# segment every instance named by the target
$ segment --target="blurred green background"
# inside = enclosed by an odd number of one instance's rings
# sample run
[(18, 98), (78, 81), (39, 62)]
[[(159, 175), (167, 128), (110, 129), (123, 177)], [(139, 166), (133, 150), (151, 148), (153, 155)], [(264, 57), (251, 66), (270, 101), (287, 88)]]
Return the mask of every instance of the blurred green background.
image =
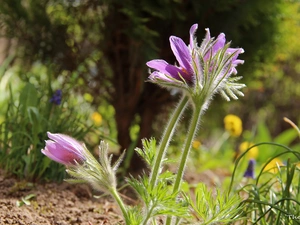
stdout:
[[(238, 115), (243, 121), (244, 130), (250, 131), (242, 137), (248, 139), (259, 134), (260, 139), (267, 137), (267, 142), (291, 127), (281, 119), (287, 117), (299, 125), (299, 108), (300, 104), (299, 72), (300, 44), (298, 40), (300, 33), (299, 1), (277, 0), (211, 0), (140, 0), (9, 0), (1, 3), (0, 8), (0, 132), (0, 163), (6, 170), (30, 179), (62, 179), (64, 175), (57, 175), (57, 171), (64, 171), (63, 167), (49, 161), (39, 152), (47, 138), (46, 131), (65, 133), (85, 142), (93, 152), (101, 139), (109, 141), (113, 152), (117, 154), (124, 149), (132, 150), (136, 146), (140, 146), (142, 138), (153, 136), (159, 138), (169, 113), (179, 97), (178, 93), (168, 91), (147, 82), (148, 70), (145, 64), (149, 59), (162, 58), (169, 62), (175, 62), (169, 43), (169, 35), (175, 35), (188, 42), (190, 26), (195, 23), (199, 24), (197, 35), (199, 43), (205, 35), (205, 28), (210, 28), (212, 37), (224, 32), (228, 41), (232, 40), (232, 47), (243, 47), (246, 52), (240, 56), (246, 62), (237, 68), (247, 86), (244, 90), (245, 97), (237, 101), (229, 103), (217, 96), (204, 116), (202, 127), (198, 139), (209, 148), (217, 141), (219, 134), (223, 132), (223, 118), (230, 113)], [(133, 171), (138, 170), (144, 166), (134, 153), (131, 159), (127, 158), (124, 165)], [(62, 91), (62, 99), (59, 105), (50, 101), (57, 89)], [(179, 144), (184, 138), (184, 126), (178, 132), (174, 145)], [(182, 124), (189, 121), (188, 112)], [(295, 137), (289, 139), (288, 144), (293, 143)]]

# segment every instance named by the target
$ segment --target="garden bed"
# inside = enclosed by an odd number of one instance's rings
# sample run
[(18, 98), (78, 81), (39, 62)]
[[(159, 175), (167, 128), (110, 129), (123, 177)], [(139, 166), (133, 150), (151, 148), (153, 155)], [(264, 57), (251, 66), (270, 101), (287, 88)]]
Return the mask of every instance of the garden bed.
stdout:
[[(0, 224), (24, 224), (37, 225), (41, 224), (46, 225), (104, 225), (109, 225), (122, 224), (122, 218), (117, 205), (109, 197), (105, 197), (97, 199), (93, 197), (92, 190), (86, 185), (74, 185), (63, 182), (59, 184), (57, 183), (35, 184), (24, 181), (20, 181), (12, 177), (5, 177), (3, 172), (0, 172)], [(220, 171), (206, 171), (205, 173), (199, 174), (192, 172), (186, 173), (186, 178), (192, 183), (204, 182), (210, 186), (221, 177), (225, 175)], [(35, 196), (29, 199), (30, 205), (26, 205), (21, 199), (32, 194)], [(123, 196), (130, 200), (127, 196), (132, 196), (132, 193), (125, 192)], [(16, 203), (24, 204), (20, 207)]]
[[(0, 181), (0, 224), (22, 224), (26, 225), (30, 224), (35, 225), (41, 224), (46, 225), (77, 225), (116, 224), (122, 220), (117, 207), (110, 198), (105, 197), (100, 199), (93, 198), (92, 193), (89, 187), (84, 185), (72, 185), (65, 182), (59, 184), (55, 183), (39, 184), (34, 184), (22, 181), (18, 181), (13, 178), (5, 178), (1, 172)], [(35, 196), (30, 199), (30, 205), (23, 204), (22, 198), (26, 198), (32, 194)], [(17, 206), (18, 202), (24, 205), (21, 206)]]

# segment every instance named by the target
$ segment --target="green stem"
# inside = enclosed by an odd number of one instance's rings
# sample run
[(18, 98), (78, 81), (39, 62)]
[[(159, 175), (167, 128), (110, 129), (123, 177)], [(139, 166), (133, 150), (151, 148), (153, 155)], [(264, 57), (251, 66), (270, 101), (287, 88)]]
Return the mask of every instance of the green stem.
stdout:
[(129, 218), (128, 215), (126, 208), (126, 207), (123, 201), (119, 195), (116, 189), (115, 188), (111, 188), (109, 191), (110, 193), (116, 201), (118, 204), (121, 210), (126, 223), (126, 224), (130, 224)]
[[(149, 220), (151, 215), (154, 208), (155, 207), (151, 207), (151, 208), (147, 214), (147, 215), (143, 223), (143, 225), (147, 225), (148, 224), (148, 220)], [(155, 222), (155, 219), (154, 220)]]
[(201, 106), (196, 106), (194, 111), (193, 114), (189, 129), (187, 138), (185, 144), (182, 154), (180, 163), (176, 178), (173, 189), (173, 193), (175, 193), (179, 190), (181, 182), (185, 168), (188, 155), (192, 145), (192, 141), (193, 141), (197, 131), (197, 128), (200, 122), (200, 120)]
[(230, 136), (229, 132), (225, 131), (223, 134), (213, 146), (211, 149), (211, 152), (214, 156), (218, 151), (219, 153), (220, 149), (225, 142), (226, 141), (227, 141)]
[(161, 140), (155, 160), (153, 169), (152, 170), (150, 177), (150, 182), (151, 186), (155, 186), (160, 170), (167, 148), (175, 130), (175, 128), (180, 119), (181, 116), (188, 102), (188, 98), (187, 96), (183, 96), (178, 105), (176, 109), (172, 115), (168, 123)]
[[(192, 141), (193, 141), (197, 131), (197, 128), (200, 122), (201, 114), (202, 104), (198, 104), (196, 105), (195, 105), (193, 113), (188, 132), (187, 139), (186, 139), (182, 154), (181, 159), (177, 173), (176, 179), (173, 188), (173, 194), (179, 191), (182, 180), (183, 175), (186, 165), (187, 158), (192, 145)], [(168, 217), (166, 221), (166, 225), (170, 225), (171, 223), (171, 217)]]

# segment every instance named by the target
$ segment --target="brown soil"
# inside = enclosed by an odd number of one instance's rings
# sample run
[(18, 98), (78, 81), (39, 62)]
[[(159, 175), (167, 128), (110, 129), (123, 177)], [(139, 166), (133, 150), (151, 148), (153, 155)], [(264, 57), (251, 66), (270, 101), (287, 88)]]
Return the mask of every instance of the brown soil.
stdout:
[[(118, 209), (111, 199), (107, 197), (98, 199), (94, 198), (91, 191), (88, 186), (82, 185), (72, 185), (65, 182), (59, 184), (55, 183), (41, 184), (35, 184), (19, 181), (13, 178), (5, 178), (2, 173), (0, 176), (0, 225), (14, 224), (35, 225), (41, 224), (46, 225), (105, 225), (109, 225), (122, 224), (122, 219)], [(23, 204), (22, 206), (17, 206), (17, 203), (24, 203), (22, 199), (31, 194), (35, 194), (29, 201), (30, 205)]]
[[(20, 181), (11, 177), (6, 177), (0, 170), (0, 225), (14, 224), (15, 225), (21, 224), (32, 225), (112, 225), (123, 224), (121, 214), (117, 205), (113, 203), (112, 199), (108, 197), (96, 198), (94, 197), (91, 189), (86, 185), (74, 185), (64, 182), (59, 184), (55, 183), (39, 184), (35, 184), (24, 181)], [(203, 182), (210, 186), (214, 186), (215, 182), (225, 175), (224, 171), (207, 171), (198, 175), (192, 172), (186, 173), (186, 179), (191, 183)], [(30, 198), (28, 206), (21, 200), (32, 194), (35, 196)], [(133, 200), (125, 196), (131, 196), (128, 192), (123, 195), (124, 200)], [(24, 204), (18, 207), (17, 203)]]

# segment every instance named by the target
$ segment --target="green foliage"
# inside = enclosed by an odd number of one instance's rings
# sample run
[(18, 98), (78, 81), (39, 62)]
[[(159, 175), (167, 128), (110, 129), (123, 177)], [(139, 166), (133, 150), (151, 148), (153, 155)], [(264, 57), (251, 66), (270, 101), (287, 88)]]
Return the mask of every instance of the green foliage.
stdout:
[[(255, 136), (253, 140), (256, 143), (266, 143), (271, 142), (279, 144), (286, 146), (288, 146), (295, 151), (300, 149), (300, 144), (296, 142), (298, 138), (298, 133), (292, 128), (286, 130), (282, 132), (275, 137), (273, 138), (271, 134), (271, 132), (269, 128), (264, 122), (260, 122), (257, 126), (257, 130)], [(259, 154), (257, 160), (261, 161), (259, 162), (264, 162), (271, 157), (281, 152), (282, 148), (281, 146), (278, 146), (266, 144), (261, 144), (263, 145), (259, 145)]]
[[(299, 83), (299, 57), (300, 47), (298, 39), (300, 32), (299, 24), (300, 18), (299, 10), (300, 6), (300, 1), (281, 1), (280, 8), (281, 13), (277, 17), (277, 33), (275, 37), (275, 42), (272, 48), (272, 52), (267, 61), (263, 60), (261, 64), (257, 64), (259, 69), (246, 71), (244, 78), (247, 79), (248, 92), (241, 105), (237, 105), (234, 110), (240, 111), (243, 118), (249, 121), (258, 121), (264, 119), (272, 135), (276, 135), (282, 132), (285, 128), (281, 119), (287, 117), (299, 123), (299, 115), (297, 106), (300, 96), (298, 85)], [(251, 122), (247, 126), (251, 126)], [(265, 51), (263, 48), (261, 51)], [(249, 76), (249, 82), (247, 78)]]
[(245, 201), (245, 216), (249, 218), (253, 224), (298, 224), (298, 221), (291, 216), (298, 216), (300, 212), (300, 204), (299, 200), (300, 192), (300, 171), (295, 164), (293, 164), (288, 161), (287, 165), (282, 167), (278, 168), (278, 173), (272, 174), (265, 172), (259, 176), (254, 185), (247, 185), (242, 188), (241, 192), (245, 191), (248, 195), (248, 197)]
[[(251, 222), (251, 224), (298, 224), (297, 219), (293, 219), (292, 216), (297, 216), (300, 212), (299, 192), (300, 182), (300, 170), (296, 163), (292, 163), (289, 158), (286, 165), (274, 165), (275, 169), (266, 171), (266, 166), (274, 159), (288, 155), (294, 156), (299, 163), (300, 159), (300, 155), (298, 151), (294, 151), (283, 145), (272, 143), (262, 143), (267, 145), (280, 147), (283, 148), (281, 153), (273, 156), (273, 157), (266, 161), (265, 165), (261, 167), (260, 171), (254, 182), (244, 183), (242, 187), (238, 189), (239, 194), (247, 198), (243, 202), (245, 207), (243, 216), (249, 220), (245, 219), (244, 223)], [(233, 185), (233, 181), (236, 176), (236, 172), (240, 159), (244, 157), (244, 153), (237, 160), (234, 169), (230, 186), (230, 190)]]
[[(152, 220), (155, 225), (156, 217), (159, 216), (175, 216), (179, 218), (187, 218), (189, 213), (188, 205), (186, 201), (182, 198), (177, 198), (178, 192), (172, 192), (172, 187), (171, 183), (173, 183), (175, 176), (171, 173), (167, 171), (161, 173), (158, 179), (157, 184), (153, 186), (150, 181), (146, 174), (138, 179), (132, 177), (126, 181), (130, 184), (130, 185), (136, 192), (140, 198), (143, 202), (144, 206), (142, 210), (144, 217), (142, 224), (147, 224)], [(143, 158), (149, 167), (150, 170), (153, 170), (155, 154), (157, 150), (156, 141), (154, 137), (149, 140), (145, 139), (142, 140), (143, 147), (142, 149), (138, 148), (135, 149), (139, 155)]]
[[(263, 66), (268, 59), (273, 57), (273, 48), (278, 39), (278, 25), (284, 15), (290, 14), (283, 6), (284, 0), (265, 1), (257, 0), (246, 2), (234, 0), (229, 0), (218, 2), (214, 1), (194, 0), (190, 1), (174, 0), (143, 0), (139, 1), (131, 0), (116, 1), (112, 0), (100, 1), (89, 0), (85, 1), (69, 1), (53, 0), (49, 1), (31, 0), (13, 0), (4, 2), (0, 6), (0, 16), (1, 36), (16, 40), (18, 60), (14, 62), (23, 64), (23, 70), (28, 70), (37, 61), (51, 67), (56, 71), (56, 75), (62, 74), (67, 77), (71, 75), (81, 84), (76, 87), (77, 92), (83, 93), (87, 92), (94, 96), (93, 104), (98, 105), (105, 98), (115, 109), (119, 145), (128, 150), (130, 143), (135, 141), (126, 133), (130, 126), (137, 122), (140, 128), (139, 132), (143, 138), (150, 137), (152, 121), (161, 110), (171, 99), (168, 93), (156, 89), (148, 83), (141, 82), (147, 75), (145, 61), (151, 58), (164, 58), (170, 62), (175, 61), (169, 48), (168, 37), (172, 34), (183, 37), (187, 41), (187, 29), (194, 23), (199, 23), (199, 30), (196, 36), (203, 37), (205, 28), (209, 27), (214, 37), (221, 32), (225, 33), (228, 40), (234, 40), (234, 45), (243, 47), (245, 51), (244, 58), (248, 63), (243, 66), (239, 72), (250, 82), (256, 83), (252, 76), (248, 76), (255, 68)], [(213, 116), (219, 118), (219, 110), (212, 110)], [(135, 121), (136, 114), (140, 116), (141, 121)], [(123, 106), (123, 102), (130, 103)], [(160, 101), (157, 99), (169, 99)]]
[(130, 221), (130, 224), (135, 225), (141, 225), (144, 219), (144, 214), (143, 216), (142, 209), (138, 206), (132, 206), (127, 208), (128, 214), (128, 221)]
[(30, 205), (31, 203), (30, 201), (36, 197), (36, 194), (30, 194), (26, 196), (21, 198), (21, 200), (18, 200), (16, 203), (18, 207), (20, 207), (25, 204), (26, 205)]
[(10, 64), (13, 61), (14, 57), (15, 56), (11, 55), (3, 61), (2, 65), (0, 67), (0, 94), (1, 92), (0, 99), (0, 123), (4, 120), (3, 116), (5, 113), (6, 106), (7, 100), (9, 97), (9, 93), (6, 89), (10, 79), (13, 77), (14, 81), (14, 86), (12, 87), (13, 91), (19, 90), (18, 89), (19, 80), (18, 78), (12, 71), (8, 72)]
[(236, 221), (237, 220), (241, 220), (240, 214), (242, 213), (243, 207), (241, 204), (242, 200), (238, 195), (234, 194), (230, 196), (225, 193), (221, 193), (218, 189), (215, 194), (208, 190), (205, 184), (199, 183), (195, 190), (195, 195), (196, 197), (195, 202), (191, 202), (191, 205), (196, 215), (203, 225), (206, 224), (222, 224)]
[(158, 182), (154, 187), (151, 186), (149, 181), (145, 175), (139, 179), (132, 178), (128, 179), (128, 182), (131, 186), (138, 194), (143, 201), (145, 205), (143, 214), (145, 214), (143, 224), (147, 224), (147, 221), (160, 215), (167, 215), (181, 217), (188, 217), (188, 212), (187, 203), (181, 199), (181, 200), (176, 198), (178, 193), (172, 193), (167, 183), (168, 179), (163, 179)]
[(45, 146), (46, 134), (47, 131), (70, 134), (82, 140), (89, 129), (83, 122), (84, 118), (76, 114), (70, 105), (66, 108), (63, 103), (60, 105), (56, 105), (50, 102), (52, 90), (47, 88), (39, 88), (28, 82), (22, 89), (18, 100), (14, 97), (14, 93), (10, 90), (10, 97), (6, 113), (4, 122), (1, 123), (0, 138), (0, 153), (1, 157), (0, 164), (8, 173), (16, 174), (18, 177), (30, 180), (37, 180), (41, 179), (48, 180), (61, 180), (65, 177), (64, 167), (52, 162), (41, 153), (41, 149)]
[(143, 149), (137, 148), (134, 150), (145, 160), (149, 167), (152, 167), (154, 164), (154, 160), (156, 149), (156, 140), (153, 138), (149, 139), (151, 140), (143, 139), (142, 141)]
[[(180, 192), (172, 193), (175, 177), (175, 175), (167, 171), (161, 173), (156, 184), (152, 186), (149, 181), (148, 177), (145, 175), (137, 179), (132, 177), (127, 181), (132, 188), (137, 192), (138, 196), (142, 199), (144, 206), (141, 210), (145, 218), (141, 224), (145, 224), (153, 218), (160, 215), (163, 216), (172, 216), (176, 217), (177, 225), (180, 220), (183, 223), (194, 224), (195, 221), (201, 221), (201, 224), (205, 224), (226, 223), (241, 219), (239, 215), (242, 209), (241, 203), (241, 199), (236, 195), (229, 196), (226, 192), (222, 193), (218, 191), (215, 196), (204, 184), (198, 184), (195, 190), (193, 188), (189, 189), (189, 184), (182, 185)], [(140, 155), (148, 163), (150, 168), (153, 168), (153, 160), (156, 147), (156, 142), (154, 138), (149, 140), (143, 139), (143, 149), (136, 149)], [(191, 191), (196, 193), (194, 193), (190, 195), (185, 194)], [(193, 198), (194, 194), (195, 194), (196, 198), (194, 201)]]

